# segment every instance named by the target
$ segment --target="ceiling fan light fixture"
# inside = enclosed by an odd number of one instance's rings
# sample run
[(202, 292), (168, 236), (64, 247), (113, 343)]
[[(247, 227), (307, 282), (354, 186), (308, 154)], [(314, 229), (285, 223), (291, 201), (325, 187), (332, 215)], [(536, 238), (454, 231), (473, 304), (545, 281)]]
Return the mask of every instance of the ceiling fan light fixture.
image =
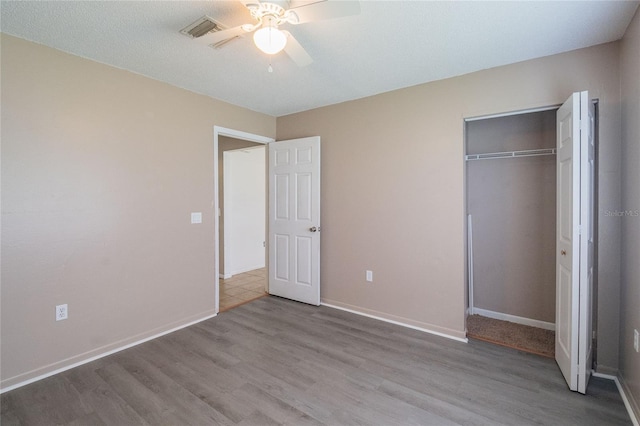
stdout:
[(267, 24), (255, 32), (253, 37), (255, 45), (263, 52), (270, 55), (275, 54), (283, 50), (287, 42), (287, 36), (269, 21)]

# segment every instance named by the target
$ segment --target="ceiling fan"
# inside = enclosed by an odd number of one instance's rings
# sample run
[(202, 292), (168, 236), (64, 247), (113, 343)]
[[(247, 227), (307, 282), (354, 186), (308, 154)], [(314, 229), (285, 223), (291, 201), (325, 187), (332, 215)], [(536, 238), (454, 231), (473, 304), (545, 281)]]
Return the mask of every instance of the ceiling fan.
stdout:
[(218, 48), (222, 47), (235, 38), (252, 33), (255, 45), (266, 54), (272, 55), (284, 50), (298, 66), (303, 67), (313, 62), (312, 58), (294, 37), (288, 31), (278, 28), (284, 24), (290, 24), (297, 25), (309, 22), (359, 14), (360, 6), (358, 1), (323, 0), (297, 0), (279, 1), (239, 0), (249, 11), (252, 18), (257, 22), (244, 24), (233, 28), (226, 28), (217, 21), (207, 16), (202, 18), (180, 31), (202, 43)]

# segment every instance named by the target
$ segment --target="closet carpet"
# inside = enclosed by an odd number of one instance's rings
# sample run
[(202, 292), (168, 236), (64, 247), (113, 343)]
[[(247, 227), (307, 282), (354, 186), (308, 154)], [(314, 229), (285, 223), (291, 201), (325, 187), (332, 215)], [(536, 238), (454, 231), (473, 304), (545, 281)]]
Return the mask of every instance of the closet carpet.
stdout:
[(493, 343), (527, 352), (536, 354), (551, 358), (555, 357), (555, 332), (543, 329), (485, 317), (478, 315), (470, 315), (467, 320), (467, 335), (468, 337)]

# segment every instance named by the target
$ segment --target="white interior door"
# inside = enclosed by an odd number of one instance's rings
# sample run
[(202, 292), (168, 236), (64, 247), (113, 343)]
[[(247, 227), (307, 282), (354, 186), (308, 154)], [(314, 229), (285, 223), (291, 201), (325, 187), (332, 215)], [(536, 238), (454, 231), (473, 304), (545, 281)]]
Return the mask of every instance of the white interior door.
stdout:
[(275, 295), (314, 305), (320, 305), (320, 136), (277, 142), (269, 144), (269, 293)]
[(555, 358), (570, 389), (585, 393), (591, 370), (591, 292), (593, 264), (593, 173), (594, 159), (592, 119), (589, 114), (590, 103), (587, 91), (573, 94), (557, 112), (557, 225), (556, 306), (556, 329)]

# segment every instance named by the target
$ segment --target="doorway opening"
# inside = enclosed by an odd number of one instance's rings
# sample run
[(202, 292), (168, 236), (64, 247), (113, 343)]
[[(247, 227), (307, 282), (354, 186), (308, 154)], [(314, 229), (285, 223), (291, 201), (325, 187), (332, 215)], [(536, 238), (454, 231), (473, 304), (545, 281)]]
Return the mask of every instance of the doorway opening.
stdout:
[(262, 136), (214, 126), (214, 210), (215, 214), (214, 239), (216, 254), (214, 271), (216, 279), (215, 286), (215, 304), (217, 312), (224, 311), (264, 296), (268, 291), (268, 268), (267, 264), (268, 242), (266, 231), (267, 221), (266, 206), (267, 180), (265, 147), (274, 139)]
[[(556, 194), (557, 190), (556, 161), (556, 106), (540, 109), (465, 120), (465, 198), (467, 218), (467, 289), (468, 303), (467, 336), (554, 358), (555, 353), (556, 277)], [(597, 283), (593, 283), (593, 329), (596, 329)], [(594, 137), (597, 148), (597, 101), (594, 101), (595, 119)], [(597, 168), (594, 178), (597, 187)]]
[(555, 253), (556, 229), (556, 107), (535, 111), (465, 120), (466, 203), (468, 244), (468, 283), (469, 315), (467, 319), (467, 336), (508, 346), (553, 358), (555, 338), (556, 278)]
[(220, 223), (220, 280), (219, 284), (220, 310), (224, 311), (264, 296), (266, 292), (266, 173), (265, 145), (222, 136), (219, 140), (219, 150), (222, 154), (222, 163), (219, 188), (219, 200), (221, 208)]

